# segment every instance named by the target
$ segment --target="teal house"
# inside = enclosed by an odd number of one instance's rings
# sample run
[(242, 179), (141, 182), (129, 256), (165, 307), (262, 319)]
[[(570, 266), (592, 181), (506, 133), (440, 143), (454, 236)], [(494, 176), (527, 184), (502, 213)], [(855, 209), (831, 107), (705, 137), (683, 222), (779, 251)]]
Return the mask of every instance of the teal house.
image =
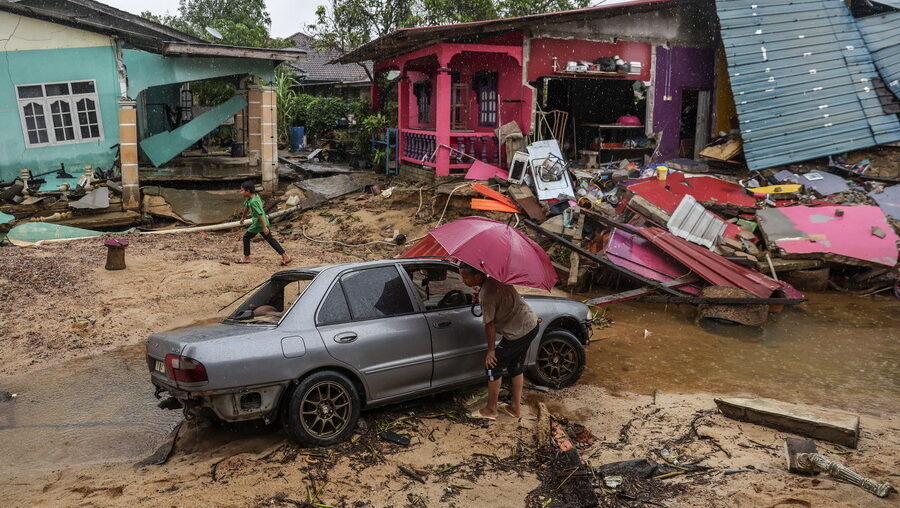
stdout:
[[(85, 166), (106, 169), (117, 165), (122, 175), (124, 208), (137, 208), (140, 204), (140, 168), (163, 166), (216, 127), (233, 118), (248, 166), (259, 171), (265, 187), (277, 183), (276, 115), (274, 93), (265, 83), (273, 79), (275, 66), (286, 61), (302, 61), (306, 53), (296, 50), (279, 50), (216, 45), (92, 0), (0, 0), (0, 75), (6, 83), (0, 89), (0, 182), (9, 182), (27, 168), (33, 175), (64, 167), (79, 174)], [(237, 94), (222, 105), (194, 116), (189, 83), (209, 79), (224, 79), (236, 85)]]

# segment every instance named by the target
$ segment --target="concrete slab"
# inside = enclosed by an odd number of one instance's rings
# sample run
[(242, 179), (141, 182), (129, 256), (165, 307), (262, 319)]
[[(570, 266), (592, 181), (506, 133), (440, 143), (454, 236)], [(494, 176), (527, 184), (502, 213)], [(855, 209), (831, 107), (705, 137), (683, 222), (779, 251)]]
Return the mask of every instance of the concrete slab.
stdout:
[(900, 220), (900, 184), (885, 188), (882, 192), (873, 191), (868, 193), (868, 196), (874, 200), (886, 215), (890, 216), (896, 220)]
[(727, 417), (835, 443), (852, 448), (856, 448), (859, 436), (859, 415), (837, 410), (781, 402), (773, 399), (757, 398), (725, 397), (713, 399), (719, 410)]
[[(770, 247), (776, 246), (784, 252), (784, 257), (811, 258), (864, 266), (895, 266), (898, 258), (897, 246), (898, 236), (893, 232), (880, 208), (873, 206), (793, 206), (782, 208), (770, 208), (757, 211), (760, 228)], [(884, 237), (873, 234), (871, 226), (876, 226), (885, 233)]]

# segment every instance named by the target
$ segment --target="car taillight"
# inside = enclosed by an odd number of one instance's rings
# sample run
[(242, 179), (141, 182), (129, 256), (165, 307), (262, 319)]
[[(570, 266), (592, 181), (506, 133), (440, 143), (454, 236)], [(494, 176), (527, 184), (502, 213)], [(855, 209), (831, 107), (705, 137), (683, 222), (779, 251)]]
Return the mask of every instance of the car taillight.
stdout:
[(188, 383), (196, 383), (209, 381), (205, 368), (203, 364), (191, 358), (178, 355), (170, 354), (165, 356), (165, 364), (168, 377), (179, 382)]

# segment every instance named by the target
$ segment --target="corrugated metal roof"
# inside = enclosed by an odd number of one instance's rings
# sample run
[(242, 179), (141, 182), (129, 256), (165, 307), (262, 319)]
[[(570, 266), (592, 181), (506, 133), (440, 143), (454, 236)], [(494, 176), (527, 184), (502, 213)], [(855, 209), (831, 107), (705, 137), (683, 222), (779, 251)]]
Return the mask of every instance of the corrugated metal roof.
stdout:
[(471, 42), (471, 38), (494, 35), (529, 26), (534, 23), (561, 23), (569, 21), (582, 21), (596, 14), (611, 15), (653, 11), (684, 0), (631, 0), (626, 2), (599, 4), (593, 7), (563, 11), (536, 14), (518, 17), (433, 26), (406, 28), (397, 30), (363, 45), (333, 61), (343, 63), (372, 60), (379, 61), (386, 60), (422, 47), (444, 41), (461, 39)]
[(714, 250), (720, 236), (725, 232), (726, 226), (725, 222), (710, 212), (691, 195), (685, 195), (667, 223), (668, 230), (679, 237)]
[(452, 257), (437, 241), (430, 233), (425, 236), (409, 248), (400, 254), (395, 258), (442, 258), (451, 259)]
[(878, 76), (871, 56), (843, 0), (798, 0), (787, 2), (780, 0), (717, 0), (716, 4), (744, 146), (744, 153), (750, 169), (761, 169), (900, 140), (900, 123), (895, 116), (884, 114), (871, 81)]
[(749, 269), (736, 264), (715, 253), (677, 237), (673, 234), (656, 227), (647, 227), (639, 230), (640, 234), (659, 248), (690, 269), (705, 280), (714, 285), (735, 287), (747, 290), (759, 297), (766, 298), (771, 296), (778, 290), (783, 290), (788, 287), (786, 283), (776, 281), (754, 270)]
[(856, 19), (858, 27), (874, 60), (875, 65), (887, 86), (895, 96), (900, 97), (900, 11)]

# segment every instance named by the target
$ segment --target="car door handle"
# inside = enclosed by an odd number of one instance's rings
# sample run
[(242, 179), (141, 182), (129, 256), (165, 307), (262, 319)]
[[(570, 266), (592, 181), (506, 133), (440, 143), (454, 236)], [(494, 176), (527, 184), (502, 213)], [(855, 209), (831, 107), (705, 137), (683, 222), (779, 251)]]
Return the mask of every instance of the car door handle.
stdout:
[(354, 341), (358, 338), (357, 334), (353, 332), (344, 332), (334, 336), (334, 341), (340, 343), (350, 343)]
[(432, 325), (436, 328), (441, 329), (449, 327), (452, 323), (452, 321), (440, 321), (442, 322), (437, 322)]

